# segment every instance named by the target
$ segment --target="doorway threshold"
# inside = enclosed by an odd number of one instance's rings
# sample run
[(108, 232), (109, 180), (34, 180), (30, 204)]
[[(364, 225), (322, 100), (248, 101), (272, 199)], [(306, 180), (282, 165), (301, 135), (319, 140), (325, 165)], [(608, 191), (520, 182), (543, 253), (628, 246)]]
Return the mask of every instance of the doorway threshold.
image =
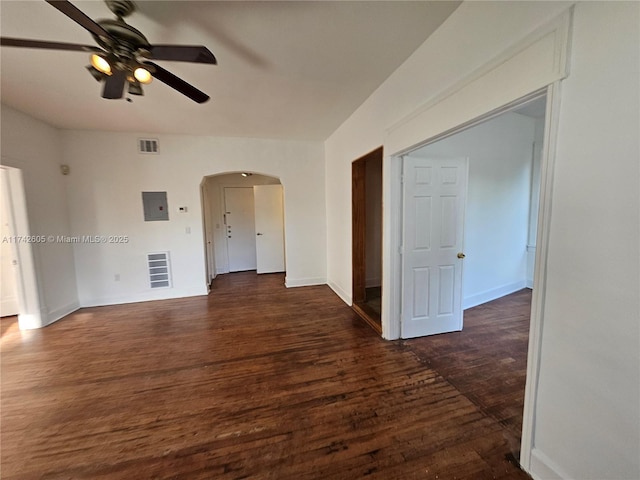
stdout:
[(381, 318), (379, 313), (365, 303), (353, 303), (352, 308), (356, 314), (366, 322), (377, 334), (382, 335)]

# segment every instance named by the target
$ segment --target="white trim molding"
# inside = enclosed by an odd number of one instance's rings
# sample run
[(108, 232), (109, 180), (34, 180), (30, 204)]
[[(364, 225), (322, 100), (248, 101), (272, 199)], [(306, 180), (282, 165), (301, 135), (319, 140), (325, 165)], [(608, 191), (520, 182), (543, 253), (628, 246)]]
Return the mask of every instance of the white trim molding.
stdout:
[[(461, 80), (433, 97), (406, 117), (386, 129), (388, 140), (384, 148), (396, 155), (412, 150), (426, 140), (451, 129), (455, 129), (470, 119), (478, 118), (499, 107), (522, 98), (568, 76), (569, 72), (569, 53), (573, 6), (555, 19), (531, 33), (496, 57)], [(443, 122), (448, 124), (448, 128), (442, 128)], [(491, 88), (495, 85), (500, 85), (501, 89)]]
[(287, 276), (285, 279), (285, 285), (287, 288), (298, 287), (319, 285), (323, 285), (327, 283), (326, 279), (318, 277), (314, 278), (308, 278), (292, 279)]
[(526, 287), (526, 283), (525, 279), (520, 281), (511, 283), (487, 290), (464, 298), (463, 301), (463, 310), (464, 310), (489, 302), (518, 291)]
[(542, 152), (540, 194), (534, 272), (534, 284), (537, 288), (533, 288), (528, 350), (527, 370), (525, 391), (520, 463), (525, 471), (531, 472), (531, 458), (534, 442), (535, 409), (537, 399), (543, 325), (543, 316), (547, 284), (547, 268), (550, 231), (554, 170), (560, 105), (560, 81), (548, 87), (546, 111), (545, 117), (544, 147)]
[(57, 321), (72, 313), (80, 308), (79, 302), (72, 302), (72, 303), (65, 305), (55, 309), (48, 312), (47, 317), (47, 325), (48, 325)]
[(348, 295), (343, 289), (333, 282), (329, 281), (328, 285), (348, 306), (352, 306), (352, 304), (353, 304), (351, 295)]
[(529, 472), (534, 479), (535, 480), (573, 480), (568, 475), (561, 471), (561, 469), (556, 465), (542, 452), (534, 447), (531, 453), (531, 468)]
[(208, 290), (206, 286), (181, 289), (171, 288), (163, 288), (152, 291), (120, 296), (102, 297), (94, 298), (89, 300), (81, 301), (80, 305), (82, 308), (99, 306), (114, 305), (133, 303), (162, 300), (200, 296), (208, 296)]

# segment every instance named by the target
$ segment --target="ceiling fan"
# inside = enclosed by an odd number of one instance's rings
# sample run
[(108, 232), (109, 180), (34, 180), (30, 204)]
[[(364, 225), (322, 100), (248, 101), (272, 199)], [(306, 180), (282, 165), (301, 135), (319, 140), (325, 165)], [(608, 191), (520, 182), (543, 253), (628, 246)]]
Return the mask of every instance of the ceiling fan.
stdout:
[(132, 95), (143, 95), (142, 84), (149, 84), (154, 77), (198, 103), (207, 102), (209, 96), (188, 83), (150, 60), (163, 60), (213, 64), (217, 63), (215, 56), (205, 46), (191, 45), (151, 45), (141, 32), (127, 24), (123, 19), (135, 11), (136, 6), (132, 0), (104, 0), (109, 10), (115, 14), (116, 19), (105, 19), (94, 21), (67, 0), (44, 0), (90, 32), (99, 47), (76, 44), (4, 37), (0, 37), (0, 45), (5, 46), (59, 50), (83, 51), (91, 53), (91, 65), (86, 67), (95, 79), (104, 83), (102, 97), (109, 99), (118, 99), (123, 97), (124, 89), (128, 84), (128, 93)]

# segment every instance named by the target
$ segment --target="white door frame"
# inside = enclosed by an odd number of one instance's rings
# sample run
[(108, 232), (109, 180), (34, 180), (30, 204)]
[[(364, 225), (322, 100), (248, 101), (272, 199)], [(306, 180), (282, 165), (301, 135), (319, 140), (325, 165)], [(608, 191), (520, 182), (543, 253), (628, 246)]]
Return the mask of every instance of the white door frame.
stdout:
[(390, 239), (389, 250), (391, 254), (390, 270), (391, 288), (387, 289), (389, 306), (388, 315), (383, 311), (382, 321), (383, 337), (390, 339), (400, 338), (400, 325), (402, 302), (402, 261), (401, 257), (402, 239), (402, 156), (416, 149), (453, 135), (514, 109), (527, 102), (546, 95), (546, 106), (544, 140), (541, 163), (541, 175), (537, 243), (534, 272), (534, 283), (536, 287), (533, 291), (530, 325), (527, 366), (520, 462), (525, 471), (530, 471), (531, 453), (533, 446), (535, 402), (536, 404), (541, 350), (541, 336), (543, 328), (543, 317), (545, 301), (549, 237), (550, 229), (553, 177), (559, 117), (560, 95), (560, 80), (546, 87), (447, 131), (427, 139), (419, 144), (387, 156), (384, 161), (390, 162)]
[(214, 239), (212, 222), (210, 208), (209, 193), (205, 178), (204, 177), (200, 184), (201, 207), (203, 226), (204, 249), (205, 259), (205, 270), (207, 291), (210, 291), (211, 282), (216, 276), (216, 271), (214, 249)]
[[(216, 243), (216, 233), (219, 229), (216, 224), (224, 229), (224, 188), (252, 188), (254, 184), (232, 181), (217, 184), (214, 193), (210, 189), (207, 198), (203, 198), (203, 202), (207, 202), (210, 214), (209, 219), (213, 227), (212, 241), (213, 247), (212, 258), (214, 266), (211, 276), (215, 278), (216, 275), (229, 273), (228, 263), (224, 263), (215, 264), (216, 254), (225, 259), (228, 255), (227, 242), (218, 237), (218, 242)], [(278, 181), (282, 188), (283, 202), (284, 243), (285, 271), (286, 272), (288, 254), (287, 243), (287, 236), (288, 228), (286, 215), (287, 211), (286, 187), (281, 177), (277, 174), (252, 170), (244, 170), (254, 175), (258, 175), (271, 178)], [(202, 178), (201, 185), (206, 184), (208, 178), (224, 176), (236, 174), (242, 174), (242, 170), (235, 171), (225, 171), (208, 174)], [(212, 210), (211, 195), (216, 195), (217, 201), (215, 201), (216, 208)], [(207, 249), (206, 239), (203, 234), (203, 248)], [(203, 216), (203, 230), (206, 228)], [(226, 239), (226, 232), (223, 238)]]
[[(13, 245), (15, 258), (17, 262), (16, 273), (19, 312), (18, 316), (18, 326), (22, 330), (41, 328), (49, 323), (46, 312), (41, 308), (43, 295), (39, 288), (36, 272), (35, 259), (32, 243), (23, 241), (18, 241)], [(10, 213), (11, 231), (18, 237), (30, 236), (26, 197), (21, 169), (1, 165), (0, 168), (3, 173), (1, 177), (3, 196), (2, 201), (7, 202)]]

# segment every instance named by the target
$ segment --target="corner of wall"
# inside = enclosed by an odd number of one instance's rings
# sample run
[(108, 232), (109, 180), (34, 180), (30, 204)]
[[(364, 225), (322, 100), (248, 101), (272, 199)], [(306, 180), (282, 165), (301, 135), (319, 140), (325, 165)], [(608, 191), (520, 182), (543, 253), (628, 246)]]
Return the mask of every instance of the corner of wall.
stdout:
[(349, 295), (333, 281), (328, 281), (327, 283), (330, 288), (349, 306), (353, 304), (351, 296)]
[(538, 449), (534, 448), (531, 452), (531, 461), (529, 474), (536, 480), (571, 480), (571, 478), (556, 465), (542, 452)]

